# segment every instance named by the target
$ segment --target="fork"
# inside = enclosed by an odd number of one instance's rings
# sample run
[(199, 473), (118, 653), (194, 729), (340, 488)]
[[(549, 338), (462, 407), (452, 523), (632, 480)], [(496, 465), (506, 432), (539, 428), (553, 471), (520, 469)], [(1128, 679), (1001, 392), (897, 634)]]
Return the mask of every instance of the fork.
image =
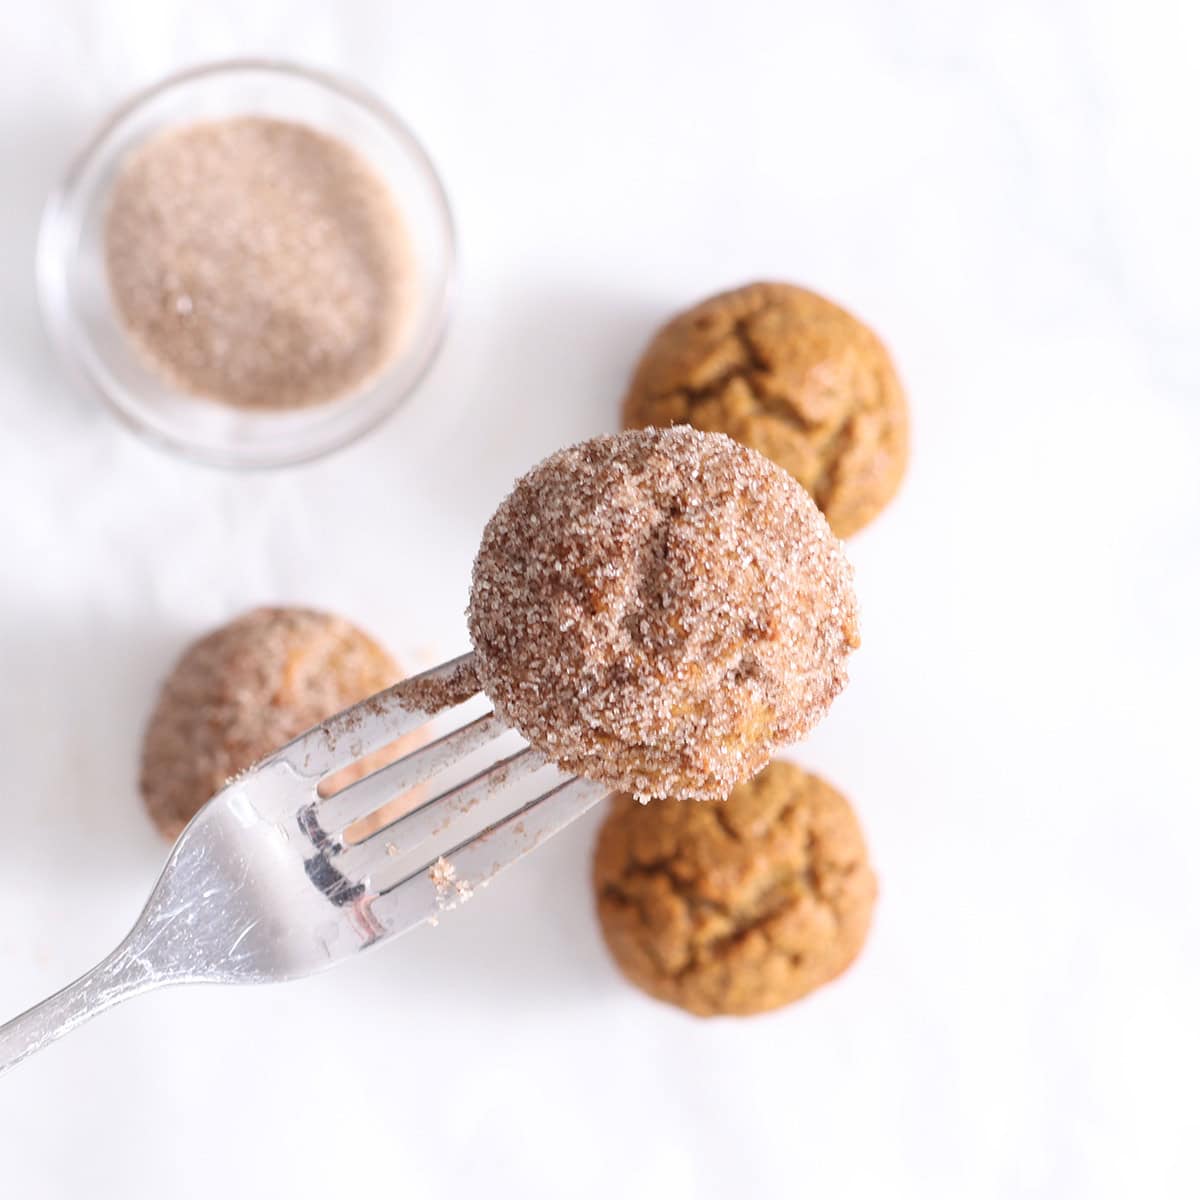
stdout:
[[(184, 983), (260, 983), (294, 979), (315, 973), (439, 916), (594, 805), (609, 791), (604, 785), (563, 775), (528, 745), (441, 791), (359, 842), (347, 839), (346, 830), (399, 796), (409, 793), (510, 731), (493, 712), (470, 721), (327, 797), (317, 793), (322, 781), (427, 722), (440, 707), (467, 701), (478, 691), (470, 653), (389, 688), (312, 728), (228, 784), (201, 809), (179, 837), (140, 917), (123, 942), (93, 970), (0, 1028), (0, 1073), (117, 1003), (158, 987)], [(556, 771), (557, 780), (480, 830), (435, 856), (429, 844), (461, 834), (464, 818), (482, 802), (501, 795), (545, 768)], [(430, 700), (448, 688), (460, 688), (448, 703)]]

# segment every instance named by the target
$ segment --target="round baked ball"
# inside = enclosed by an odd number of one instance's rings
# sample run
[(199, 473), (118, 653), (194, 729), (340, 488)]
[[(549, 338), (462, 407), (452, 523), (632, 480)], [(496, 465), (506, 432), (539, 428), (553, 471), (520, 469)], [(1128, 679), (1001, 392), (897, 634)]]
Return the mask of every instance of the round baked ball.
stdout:
[(623, 974), (650, 995), (701, 1016), (754, 1014), (789, 1004), (838, 976), (855, 960), (866, 938), (877, 890), (860, 827), (850, 803), (824, 780), (789, 763), (775, 760), (754, 779), (735, 788), (724, 804), (701, 805), (660, 801), (643, 806), (628, 796), (615, 797), (596, 846), (594, 873), (597, 908), (604, 939)]
[[(402, 673), (386, 650), (356, 627), (338, 616), (301, 608), (259, 608), (241, 616), (190, 645), (165, 682), (144, 737), (140, 778), (141, 793), (152, 820), (166, 837), (174, 839), (205, 802), (235, 776), (327, 717), (397, 682)], [(325, 781), (320, 791), (329, 795), (396, 756), (403, 748), (398, 742)], [(391, 805), (353, 827), (355, 841), (400, 813)]]
[(678, 426), (599, 437), (555, 454), (522, 478), (488, 523), (474, 568), (468, 619), (480, 681), (500, 717), (564, 769), (642, 796), (719, 799), (763, 766), (775, 747), (801, 739), (819, 719), (846, 682), (846, 657), (859, 642), (851, 572), (841, 546), (806, 492), (784, 470), (727, 437)]
[(791, 473), (811, 494), (838, 536), (847, 538), (872, 520), (896, 494), (908, 457), (908, 412), (904, 393), (887, 350), (871, 329), (834, 303), (813, 292), (783, 283), (756, 283), (711, 297), (668, 322), (655, 336), (639, 362), (623, 406), (623, 424), (628, 428), (686, 423), (704, 430), (722, 432), (761, 452)]

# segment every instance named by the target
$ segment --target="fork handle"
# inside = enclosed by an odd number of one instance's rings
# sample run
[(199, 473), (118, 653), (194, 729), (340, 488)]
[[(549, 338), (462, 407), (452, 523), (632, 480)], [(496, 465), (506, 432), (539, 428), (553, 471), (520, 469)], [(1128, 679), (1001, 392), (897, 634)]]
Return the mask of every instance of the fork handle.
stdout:
[(150, 972), (123, 946), (86, 974), (35, 1006), (0, 1027), (0, 1074), (107, 1009), (134, 995), (159, 985), (163, 981)]

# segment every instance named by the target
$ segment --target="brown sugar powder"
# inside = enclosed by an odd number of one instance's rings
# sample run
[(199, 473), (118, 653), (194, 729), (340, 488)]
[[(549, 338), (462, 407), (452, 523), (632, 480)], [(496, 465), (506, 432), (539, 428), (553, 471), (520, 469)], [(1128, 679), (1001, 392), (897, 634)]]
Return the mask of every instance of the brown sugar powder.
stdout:
[(285, 409), (324, 403), (355, 390), (386, 366), (400, 346), (410, 275), (405, 226), (389, 187), (366, 160), (344, 142), (299, 123), (247, 116), (186, 125), (153, 136), (126, 159), (115, 182), (106, 225), (106, 257), (111, 292), (125, 329), (150, 365), (182, 390), (242, 408)]

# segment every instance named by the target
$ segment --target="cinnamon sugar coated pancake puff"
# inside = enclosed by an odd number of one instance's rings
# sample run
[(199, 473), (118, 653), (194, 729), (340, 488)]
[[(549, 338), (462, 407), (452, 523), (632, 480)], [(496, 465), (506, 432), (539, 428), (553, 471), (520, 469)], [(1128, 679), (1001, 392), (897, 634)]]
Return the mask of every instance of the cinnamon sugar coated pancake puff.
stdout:
[(486, 527), (473, 572), (469, 623), (480, 681), (499, 715), (559, 767), (638, 795), (718, 800), (764, 765), (775, 747), (804, 737), (846, 683), (846, 658), (859, 641), (851, 572), (840, 545), (808, 495), (785, 471), (727, 437), (680, 427), (598, 437), (553, 455), (520, 480)]
[(724, 804), (700, 805), (662, 801), (643, 806), (627, 796), (616, 796), (599, 835), (593, 868), (597, 910), (605, 942), (623, 974), (650, 995), (701, 1016), (757, 1014), (793, 1002), (840, 975), (856, 958), (866, 938), (878, 887), (854, 811), (844, 797), (818, 777), (778, 760), (749, 782), (736, 787)]
[(836, 304), (813, 292), (783, 283), (757, 283), (716, 295), (672, 319), (655, 336), (639, 362), (624, 403), (623, 424), (628, 428), (686, 423), (705, 430), (724, 432), (764, 454), (790, 472), (811, 493), (837, 535), (845, 538), (862, 528), (888, 504), (899, 487), (908, 458), (908, 411), (904, 393), (887, 350), (872, 330)]
[[(192, 644), (178, 661), (164, 685), (144, 736), (140, 781), (142, 795), (152, 820), (166, 837), (174, 839), (205, 802), (234, 777), (319, 722), (396, 682), (402, 674), (390, 655), (362, 631), (338, 616), (300, 608), (259, 608), (243, 615)], [(406, 738), (324, 781), (321, 794), (331, 793), (404, 752)], [(353, 827), (353, 841), (392, 819), (404, 808), (403, 798)]]

